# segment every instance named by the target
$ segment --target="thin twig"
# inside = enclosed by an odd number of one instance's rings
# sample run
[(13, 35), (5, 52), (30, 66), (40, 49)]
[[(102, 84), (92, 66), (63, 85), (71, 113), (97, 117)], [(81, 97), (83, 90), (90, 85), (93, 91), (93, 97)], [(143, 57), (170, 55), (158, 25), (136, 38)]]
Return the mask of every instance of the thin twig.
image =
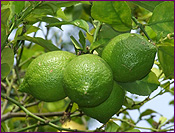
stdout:
[(49, 121), (35, 115), (28, 110), (17, 101), (13, 99), (8, 96), (4, 95), (6, 94), (1, 93), (1, 97), (8, 100), (13, 103), (20, 107), (27, 115), (31, 117), (44, 123), (48, 125), (61, 131), (63, 130), (67, 131), (80, 132), (88, 132), (85, 130), (81, 130), (73, 129), (63, 128), (58, 126), (54, 124)]
[[(1, 116), (1, 122), (9, 119), (15, 117), (26, 117), (27, 116), (26, 113), (19, 112), (15, 113), (13, 112), (9, 112)], [(41, 117), (48, 117), (59, 116), (63, 116), (64, 114), (64, 112), (50, 112), (48, 113), (32, 113), (35, 115)]]
[[(10, 83), (7, 77), (6, 79), (6, 83), (7, 81), (8, 87), (6, 93), (7, 96), (11, 95), (10, 94), (10, 93), (14, 79), (12, 78)], [(8, 101), (9, 100), (5, 100), (2, 107), (1, 111), (1, 115), (2, 115), (6, 108)]]

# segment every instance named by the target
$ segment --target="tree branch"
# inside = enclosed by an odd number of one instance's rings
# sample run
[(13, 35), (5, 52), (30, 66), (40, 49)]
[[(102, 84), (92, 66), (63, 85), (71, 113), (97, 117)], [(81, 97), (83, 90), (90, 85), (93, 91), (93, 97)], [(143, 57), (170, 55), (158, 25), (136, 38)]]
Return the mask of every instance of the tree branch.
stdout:
[[(14, 117), (25, 117), (28, 115), (25, 113), (19, 112), (15, 113), (13, 112), (9, 112), (1, 116), (1, 122)], [(35, 115), (41, 117), (46, 117), (59, 116), (63, 116), (64, 114), (64, 112), (50, 112), (48, 113), (32, 113)]]

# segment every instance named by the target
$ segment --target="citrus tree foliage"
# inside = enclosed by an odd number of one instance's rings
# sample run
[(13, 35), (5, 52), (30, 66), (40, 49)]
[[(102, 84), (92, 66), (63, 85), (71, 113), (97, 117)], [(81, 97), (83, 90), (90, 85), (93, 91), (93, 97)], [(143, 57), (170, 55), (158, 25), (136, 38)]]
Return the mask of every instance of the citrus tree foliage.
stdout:
[[(86, 115), (79, 109), (77, 104), (71, 102), (68, 98), (55, 102), (44, 102), (36, 99), (29, 94), (23, 93), (18, 90), (19, 86), (22, 82), (27, 68), (31, 61), (40, 55), (46, 52), (60, 50), (73, 51), (69, 48), (74, 48), (75, 54), (79, 55), (88, 53), (101, 55), (102, 50), (111, 39), (121, 34), (127, 33), (134, 31), (146, 38), (148, 42), (157, 47), (157, 52), (153, 67), (148, 75), (142, 79), (131, 82), (123, 83), (118, 83), (121, 87), (132, 94), (136, 94), (138, 97), (143, 96), (147, 96), (143, 101), (138, 101), (126, 95), (123, 106), (116, 114), (117, 116), (112, 117), (108, 122), (92, 131), (121, 132), (138, 132), (142, 129), (146, 129), (149, 131), (169, 131), (174, 130), (172, 126), (165, 126), (169, 124), (174, 124), (174, 116), (171, 120), (166, 118), (159, 113), (149, 108), (140, 113), (140, 108), (149, 101), (165, 93), (169, 93), (174, 95), (174, 87), (172, 87), (174, 82), (174, 2), (170, 1), (95, 1), (91, 2), (87, 1), (1, 1), (1, 132), (23, 131), (38, 132), (54, 131), (88, 131), (87, 124), (90, 117)], [(62, 30), (62, 25), (72, 25), (79, 28), (78, 40), (73, 34), (68, 36), (72, 42), (62, 42), (62, 36), (56, 32), (50, 37), (53, 27)], [(137, 122), (132, 119), (129, 114), (129, 110), (139, 110)], [(140, 127), (136, 125), (141, 121), (146, 121), (151, 127)], [(37, 37), (36, 34), (38, 31), (42, 31), (45, 38)], [(153, 96), (149, 96), (158, 88), (161, 90)], [(154, 115), (160, 115), (159, 121), (154, 121)], [(75, 129), (70, 129), (66, 123), (71, 120), (71, 126)], [(174, 105), (174, 100), (168, 104)], [(115, 122), (120, 120), (121, 124)], [(13, 40), (9, 37), (13, 35)], [(43, 23), (45, 24), (43, 28)]]

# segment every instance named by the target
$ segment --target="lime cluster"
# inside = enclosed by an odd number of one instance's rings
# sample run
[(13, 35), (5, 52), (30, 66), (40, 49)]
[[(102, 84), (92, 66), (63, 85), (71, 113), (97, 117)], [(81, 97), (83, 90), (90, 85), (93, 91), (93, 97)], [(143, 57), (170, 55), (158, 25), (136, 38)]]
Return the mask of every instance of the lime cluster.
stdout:
[(78, 104), (80, 109), (87, 115), (96, 119), (105, 124), (113, 115), (119, 111), (122, 106), (124, 100), (125, 92), (116, 82), (130, 82), (141, 79), (149, 73), (153, 63), (156, 52), (156, 47), (150, 43), (144, 38), (138, 34), (134, 34), (126, 33), (115, 37), (107, 44), (102, 53), (102, 57), (92, 54), (86, 54), (77, 56), (71, 53), (64, 51), (55, 51), (46, 53), (33, 60), (29, 66), (26, 73), (24, 80), (19, 89), (21, 91), (26, 92), (32, 95), (36, 98), (47, 102), (51, 102), (63, 99), (67, 96), (74, 102)]

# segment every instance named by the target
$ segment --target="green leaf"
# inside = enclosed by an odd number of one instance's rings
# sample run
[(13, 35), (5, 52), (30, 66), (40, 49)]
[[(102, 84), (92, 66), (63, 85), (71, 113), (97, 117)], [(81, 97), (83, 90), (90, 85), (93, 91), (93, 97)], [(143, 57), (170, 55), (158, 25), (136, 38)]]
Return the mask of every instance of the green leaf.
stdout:
[(172, 79), (170, 78), (174, 78), (174, 46), (170, 45), (172, 44), (167, 43), (159, 46), (158, 47), (158, 59), (160, 63), (164, 73), (166, 77)]
[(19, 40), (25, 40), (30, 41), (39, 45), (45, 48), (50, 51), (61, 50), (53, 44), (52, 43), (50, 40), (44, 40), (43, 38), (37, 37), (31, 37), (27, 36), (23, 35), (25, 36), (21, 36), (16, 39)]
[(120, 31), (129, 31), (131, 28), (131, 11), (129, 7), (126, 3), (127, 2), (121, 1), (94, 1), (91, 10), (91, 14), (94, 19), (98, 20), (107, 24), (110, 24), (115, 30)]
[(71, 113), (75, 112), (75, 110), (76, 112), (79, 107), (78, 104), (74, 103), (73, 104), (73, 105), (71, 109)]
[(82, 31), (80, 29), (79, 34), (79, 42), (80, 42), (82, 46), (84, 51), (85, 51), (86, 45), (86, 39)]
[(109, 121), (106, 126), (105, 128), (105, 132), (117, 132), (118, 128), (119, 130), (119, 125), (113, 122), (114, 121)]
[(64, 20), (68, 20), (68, 19), (65, 14), (64, 11), (63, 12), (61, 8), (57, 10), (57, 16), (58, 18), (62, 18)]
[(10, 13), (10, 9), (8, 8), (4, 8), (6, 9), (1, 9), (1, 16), (2, 20), (1, 18), (1, 24), (3, 24), (6, 29), (7, 25)]
[[(34, 58), (31, 57), (36, 57), (42, 53), (44, 53), (44, 48), (39, 45), (35, 44), (31, 46), (30, 49), (29, 49), (25, 47), (23, 47), (23, 52), (20, 62), (19, 66), (23, 69), (26, 69), (31, 62), (31, 60), (32, 62)], [(21, 51), (21, 48), (19, 48), (18, 53), (18, 55)]]
[(110, 39), (100, 39), (100, 40), (93, 42), (90, 46), (90, 52), (91, 52), (96, 49), (103, 46), (106, 46), (109, 40)]
[(3, 80), (10, 72), (10, 68), (8, 64), (6, 63), (1, 63), (1, 80)]
[(35, 26), (27, 25), (26, 27), (27, 31), (26, 31), (25, 35), (29, 34), (33, 32), (36, 32), (41, 29)]
[(122, 104), (128, 108), (132, 108), (132, 107), (135, 103), (136, 102), (132, 99), (126, 96), (125, 95), (124, 104)]
[(17, 14), (21, 12), (25, 5), (25, 1), (11, 1), (12, 6), (13, 10), (12, 11)]
[(152, 12), (156, 6), (163, 2), (164, 1), (129, 1), (144, 8)]
[(140, 114), (139, 119), (140, 119), (144, 116), (151, 115), (153, 113), (157, 113), (157, 112), (151, 109), (146, 109), (145, 111)]
[(5, 78), (10, 72), (13, 66), (14, 60), (14, 53), (12, 49), (8, 47), (6, 48), (4, 48), (1, 54), (1, 80)]
[(169, 105), (173, 105), (174, 107), (174, 100), (173, 100), (169, 102)]
[(136, 94), (142, 96), (147, 96), (151, 94), (154, 90), (156, 90), (159, 85), (159, 83), (158, 79), (154, 73), (152, 72), (150, 72), (146, 77), (141, 80), (137, 80), (133, 82), (123, 83), (119, 83), (123, 88), (133, 94)]
[(167, 120), (167, 118), (162, 116), (159, 118), (159, 129)]
[(149, 117), (151, 118), (145, 119), (145, 120), (149, 123), (151, 127), (156, 128), (157, 128), (158, 124), (157, 122), (153, 120), (152, 116)]
[(21, 35), (23, 28), (23, 26), (22, 26), (18, 28), (16, 32), (15, 36), (14, 40), (15, 39), (19, 36)]
[(174, 2), (170, 1), (165, 1), (167, 2), (164, 2), (155, 7), (155, 9), (154, 9), (152, 17), (151, 17), (149, 22), (148, 24), (155, 32), (160, 34), (161, 31), (163, 34), (163, 36), (164, 38), (167, 34), (175, 32), (174, 31)]
[(110, 26), (106, 24), (102, 24), (102, 26), (98, 34), (98, 39), (105, 39), (103, 38), (107, 39), (111, 39), (120, 34), (122, 33), (116, 31)]
[(89, 26), (87, 22), (81, 19), (78, 19), (73, 21), (70, 23), (78, 27), (83, 29), (87, 32), (89, 32)]
[(79, 43), (77, 41), (73, 36), (70, 36), (72, 42), (75, 48), (79, 50), (83, 50)]
[(6, 30), (4, 26), (4, 24), (3, 26), (1, 22), (1, 51), (2, 51), (6, 44), (7, 39)]
[(154, 32), (150, 26), (145, 26), (145, 30), (148, 35), (152, 40), (156, 40), (157, 35), (156, 32)]
[(89, 26), (87, 22), (81, 19), (79, 19), (69, 22), (65, 22), (65, 21), (54, 23), (47, 25), (47, 27), (54, 27), (52, 26), (60, 27), (62, 25), (72, 24), (73, 25), (83, 29), (87, 32), (89, 32)]
[(131, 129), (126, 131), (124, 132), (142, 132), (138, 129)]

